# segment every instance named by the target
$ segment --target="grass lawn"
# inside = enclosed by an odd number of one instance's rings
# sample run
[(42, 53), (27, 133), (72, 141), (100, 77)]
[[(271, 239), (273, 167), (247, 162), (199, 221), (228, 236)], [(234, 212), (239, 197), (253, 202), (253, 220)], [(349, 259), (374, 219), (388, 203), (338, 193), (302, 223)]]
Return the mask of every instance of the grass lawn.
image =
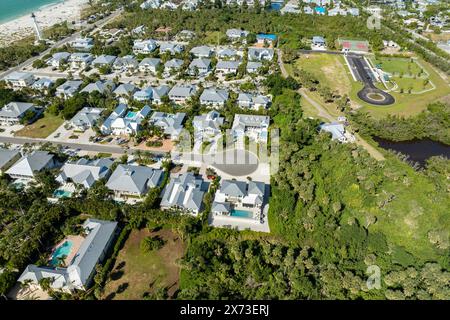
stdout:
[[(397, 102), (394, 105), (381, 107), (373, 106), (358, 99), (356, 93), (362, 88), (362, 84), (358, 83), (354, 83), (349, 97), (363, 107), (362, 110), (367, 111), (377, 118), (383, 117), (389, 114), (393, 115), (412, 116), (420, 112), (425, 109), (427, 105), (450, 94), (450, 86), (433, 70), (429, 64), (421, 59), (418, 59), (419, 63), (423, 66), (429, 74), (429, 79), (436, 87), (436, 89), (420, 94), (411, 94), (407, 93), (408, 87), (404, 88), (405, 92), (402, 94), (398, 92), (390, 92)], [(423, 88), (423, 79), (416, 79), (414, 86), (420, 90)], [(404, 84), (413, 79), (401, 78), (401, 84)], [(432, 86), (427, 84), (427, 88)]]
[(434, 87), (429, 82), (426, 84), (424, 83), (425, 79), (402, 78), (395, 77), (391, 79), (398, 85), (398, 89), (394, 91), (399, 92), (402, 88), (405, 93), (406, 93), (410, 88), (412, 93), (419, 92), (426, 90), (432, 89)]
[(211, 32), (206, 32), (205, 38), (203, 39), (203, 43), (208, 44), (212, 44), (217, 45), (219, 39), (226, 39), (226, 35), (223, 33), (219, 31), (209, 31)]
[(62, 125), (64, 121), (61, 117), (52, 115), (45, 112), (44, 117), (39, 119), (35, 122), (30, 125), (25, 126), (24, 128), (20, 130), (15, 133), (16, 136), (20, 136), (32, 138), (45, 138), (55, 131), (58, 127)]
[(416, 63), (414, 59), (389, 57), (381, 57), (378, 59), (371, 59), (374, 65), (380, 64), (382, 69), (386, 72), (390, 73), (394, 75), (405, 74), (414, 75), (418, 75), (422, 68)]
[[(179, 289), (179, 279), (180, 269), (176, 261), (183, 256), (185, 250), (185, 246), (178, 236), (169, 229), (162, 229), (156, 232), (151, 232), (145, 228), (141, 230), (133, 230), (130, 235), (123, 248), (119, 253), (109, 281), (105, 287), (104, 299), (132, 300), (137, 299), (142, 299), (144, 293), (149, 292), (153, 292), (156, 288), (164, 287), (168, 288), (169, 296), (171, 296)], [(147, 253), (143, 253), (140, 248), (140, 244), (141, 240), (150, 235), (154, 236), (158, 235), (166, 241), (165, 245), (159, 250)]]
[(351, 88), (351, 83), (350, 79), (347, 75), (347, 71), (344, 59), (341, 55), (321, 54), (308, 54), (302, 55), (295, 63), (296, 66), (316, 76), (320, 82), (342, 94), (348, 93)]

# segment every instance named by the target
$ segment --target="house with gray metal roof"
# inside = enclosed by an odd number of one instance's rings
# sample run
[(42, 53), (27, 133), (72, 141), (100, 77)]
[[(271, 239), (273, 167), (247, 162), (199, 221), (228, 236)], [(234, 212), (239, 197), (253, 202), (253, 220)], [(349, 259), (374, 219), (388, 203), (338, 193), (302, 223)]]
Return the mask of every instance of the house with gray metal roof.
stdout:
[(104, 134), (111, 134), (111, 125), (114, 120), (120, 117), (126, 116), (125, 115), (125, 114), (128, 108), (126, 104), (119, 104), (103, 123), (100, 128), (101, 132)]
[(21, 158), (21, 153), (17, 150), (12, 150), (1, 148), (0, 149), (0, 175), (2, 174)]
[(235, 114), (233, 124), (231, 130), (233, 137), (238, 141), (243, 140), (245, 136), (256, 142), (261, 142), (266, 143), (268, 138), (268, 130), (270, 119), (268, 116), (253, 115)]
[(238, 105), (242, 108), (257, 110), (261, 108), (266, 109), (270, 106), (271, 101), (270, 97), (258, 94), (254, 94), (242, 92), (240, 92), (238, 96), (237, 101)]
[(123, 83), (125, 84), (120, 84), (113, 92), (117, 97), (124, 98), (119, 100), (121, 101), (119, 102), (126, 103), (128, 98), (131, 97), (133, 97), (134, 93), (139, 89), (136, 86), (130, 83)]
[(29, 112), (35, 113), (37, 108), (33, 103), (17, 102), (10, 102), (1, 109), (0, 110), (0, 125), (7, 126), (15, 125), (20, 123), (21, 119)]
[(234, 41), (239, 40), (246, 37), (249, 33), (248, 31), (240, 29), (232, 28), (233, 29), (228, 29), (226, 32), (227, 37), (231, 40)]
[(192, 123), (194, 128), (194, 132), (196, 137), (200, 136), (204, 138), (215, 136), (221, 133), (221, 127), (224, 122), (224, 117), (221, 117), (217, 111), (212, 110), (206, 114), (195, 116)]
[(100, 80), (93, 83), (88, 84), (86, 87), (81, 90), (81, 93), (85, 92), (90, 94), (96, 91), (102, 94), (104, 94), (108, 92), (113, 92), (116, 87), (115, 83), (111, 80)]
[(116, 135), (127, 135), (136, 134), (141, 128), (141, 123), (144, 119), (148, 117), (151, 112), (151, 108), (146, 104), (141, 110), (137, 111), (128, 110), (125, 114), (125, 112), (118, 116), (113, 119), (111, 117), (113, 114), (108, 117), (103, 124), (101, 128), (102, 132), (111, 134)]
[(112, 70), (119, 72), (131, 72), (135, 71), (138, 67), (139, 63), (138, 62), (134, 57), (133, 55), (129, 55), (122, 57), (118, 57), (114, 62), (112, 66)]
[(343, 124), (341, 123), (335, 122), (331, 122), (333, 123), (325, 123), (321, 125), (320, 126), (320, 130), (326, 132), (331, 133), (331, 136), (332, 140), (337, 140), (340, 142), (344, 143), (349, 142), (354, 140), (354, 136), (347, 132)]
[(214, 200), (211, 209), (212, 214), (218, 216), (239, 217), (240, 219), (245, 218), (259, 220), (264, 202), (265, 196), (265, 185), (263, 182), (253, 181), (222, 180), (221, 183), (220, 188), (216, 191)]
[(43, 78), (38, 79), (37, 81), (33, 83), (31, 87), (36, 90), (47, 92), (47, 91), (54, 83), (54, 81), (48, 78), (43, 77)]
[(161, 85), (157, 87), (152, 87), (153, 94), (152, 95), (152, 100), (153, 104), (158, 104), (156, 105), (162, 104), (165, 97), (169, 97), (168, 96), (170, 89), (170, 87), (166, 85)]
[(56, 178), (56, 181), (62, 184), (67, 183), (73, 183), (77, 185), (80, 185), (87, 189), (91, 187), (97, 181), (101, 179), (106, 179), (110, 174), (110, 168), (114, 162), (112, 159), (107, 158), (103, 158), (92, 160), (82, 158), (76, 161), (69, 161), (64, 164), (59, 174)]
[(160, 127), (164, 130), (164, 134), (169, 136), (173, 140), (179, 139), (178, 138), (183, 129), (183, 124), (186, 114), (182, 113), (171, 114), (162, 112), (154, 112), (150, 118), (149, 122), (156, 126)]
[(73, 41), (70, 44), (74, 49), (79, 50), (89, 51), (93, 46), (94, 44), (94, 42), (92, 38), (78, 38)]
[(84, 131), (93, 127), (101, 117), (101, 116), (103, 109), (98, 108), (84, 107), (70, 120), (70, 124), (77, 130), (80, 131)]
[(68, 60), (71, 54), (68, 52), (56, 52), (58, 53), (54, 53), (51, 58), (49, 58), (46, 62), (47, 65), (50, 66), (57, 68), (66, 63), (67, 63)]
[(202, 58), (198, 58), (192, 60), (189, 66), (189, 74), (193, 76), (203, 76), (207, 74), (211, 69), (211, 61), (210, 59)]
[(151, 167), (119, 164), (106, 183), (106, 187), (114, 192), (116, 198), (124, 199), (125, 198), (134, 197), (140, 198), (146, 195), (149, 189), (157, 187), (161, 184), (164, 174), (163, 170), (150, 168)]
[(194, 96), (197, 92), (197, 87), (193, 85), (176, 85), (168, 92), (169, 98), (170, 100), (176, 103), (181, 104), (185, 103), (187, 99), (188, 99)]
[(30, 87), (35, 81), (35, 78), (33, 74), (28, 73), (24, 72), (19, 72), (15, 71), (4, 77), (4, 79), (9, 87), (15, 90), (18, 89)]
[(196, 57), (199, 58), (207, 58), (211, 57), (214, 51), (211, 47), (203, 45), (204, 46), (198, 46), (191, 49), (190, 52), (192, 54)]
[(107, 66), (112, 66), (115, 61), (117, 58), (116, 56), (108, 55), (101, 55), (92, 61), (92, 65), (97, 68)]
[(203, 209), (203, 197), (207, 189), (207, 185), (201, 177), (197, 176), (190, 172), (187, 172), (171, 179), (169, 183), (162, 192), (162, 198), (160, 206), (162, 210), (174, 210), (189, 213), (195, 216)]
[(108, 250), (115, 238), (117, 227), (117, 222), (100, 220), (89, 218), (83, 223), (84, 238), (77, 251), (73, 254), (73, 258), (70, 262), (67, 267), (61, 267), (49, 266), (41, 267), (34, 265), (28, 265), (17, 281), (21, 283), (31, 282), (38, 285), (43, 278), (51, 278), (52, 280), (50, 285), (52, 289), (65, 291), (82, 290), (86, 290), (92, 282), (94, 276), (96, 271), (96, 265), (104, 260)]
[(247, 64), (246, 69), (247, 73), (255, 73), (262, 67), (262, 63), (261, 62), (253, 61), (248, 61)]
[(69, 61), (71, 69), (76, 70), (83, 70), (87, 68), (92, 62), (94, 60), (94, 56), (92, 54), (88, 53), (84, 53), (76, 52), (78, 53), (74, 53), (70, 56)]
[(161, 63), (161, 59), (157, 58), (144, 58), (139, 65), (139, 71), (144, 72), (150, 72), (154, 74), (156, 73), (158, 68)]
[(219, 59), (234, 60), (240, 60), (242, 56), (242, 51), (238, 51), (232, 48), (227, 47), (219, 51), (218, 50), (217, 56)]
[(12, 179), (27, 180), (33, 179), (36, 173), (41, 171), (45, 169), (51, 169), (55, 167), (56, 163), (55, 164), (54, 156), (46, 151), (34, 151), (32, 154), (25, 155), (4, 173), (8, 174)]
[(223, 107), (225, 103), (228, 99), (229, 98), (229, 94), (227, 90), (215, 88), (206, 88), (202, 93), (200, 96), (200, 103), (207, 106), (212, 107)]
[(268, 48), (252, 47), (248, 49), (248, 60), (253, 61), (272, 60), (274, 56), (274, 49), (270, 48)]
[(181, 69), (184, 63), (183, 60), (174, 58), (174, 59), (169, 60), (164, 64), (164, 68), (165, 72), (170, 73), (177, 71)]
[(83, 83), (83, 81), (79, 80), (69, 80), (64, 83), (58, 87), (56, 89), (56, 95), (67, 99), (68, 98), (73, 97), (75, 94), (80, 88)]
[(217, 73), (230, 74), (236, 74), (241, 63), (241, 61), (223, 60), (219, 60), (216, 66), (216, 69), (215, 69)]
[(159, 49), (160, 53), (164, 53), (167, 52), (173, 55), (182, 53), (184, 50), (184, 45), (174, 42), (162, 41), (158, 43), (159, 45)]
[(133, 48), (133, 52), (136, 54), (149, 54), (154, 51), (157, 47), (157, 43), (154, 40), (150, 39), (148, 40), (136, 40), (134, 43)]

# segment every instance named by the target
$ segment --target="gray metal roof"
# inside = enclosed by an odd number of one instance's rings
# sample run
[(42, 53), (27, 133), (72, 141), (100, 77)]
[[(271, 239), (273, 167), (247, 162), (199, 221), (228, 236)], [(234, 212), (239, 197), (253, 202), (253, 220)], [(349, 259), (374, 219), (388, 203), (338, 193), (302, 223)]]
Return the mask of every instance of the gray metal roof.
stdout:
[(137, 87), (132, 84), (126, 83), (125, 84), (121, 84), (114, 90), (114, 94), (119, 95), (127, 95), (131, 94), (132, 95), (137, 89)]
[(93, 83), (88, 84), (86, 87), (81, 90), (81, 92), (85, 92), (90, 93), (97, 91), (101, 93), (105, 93), (108, 90), (112, 91), (114, 90), (116, 86), (114, 82), (110, 80), (104, 80), (102, 81), (100, 80)]
[(227, 90), (212, 88), (208, 88), (203, 91), (200, 97), (200, 102), (205, 104), (208, 103), (215, 103), (222, 104), (226, 102), (228, 100), (229, 94)]
[(233, 61), (221, 60), (217, 62), (216, 69), (237, 69), (239, 66), (241, 62), (242, 61)]
[(13, 159), (19, 155), (20, 155), (20, 152), (17, 150), (12, 150), (0, 148), (0, 169), (1, 169)]
[(265, 186), (264, 182), (253, 181), (249, 181), (248, 184), (247, 194), (255, 194), (260, 196), (264, 196), (265, 190)]
[(197, 90), (196, 86), (190, 85), (182, 85), (178, 86), (174, 86), (169, 92), (169, 97), (182, 97), (187, 98), (195, 94)]
[(161, 62), (161, 59), (157, 58), (144, 58), (139, 65), (140, 66), (152, 66), (156, 68)]
[(273, 58), (274, 54), (274, 49), (268, 48), (264, 48), (252, 47), (248, 49), (248, 56), (249, 60), (264, 60), (262, 59), (270, 60)]
[(228, 195), (234, 197), (244, 197), (246, 194), (247, 185), (246, 182), (242, 181), (227, 180), (223, 180), (220, 187), (220, 192)]
[(191, 53), (196, 56), (201, 57), (208, 57), (212, 54), (213, 50), (211, 47), (207, 46), (198, 46), (191, 49), (190, 52)]
[(70, 121), (73, 125), (81, 127), (83, 126), (88, 127), (92, 127), (100, 117), (103, 110), (99, 108), (95, 108), (85, 107), (79, 111)]
[(10, 168), (5, 173), (11, 175), (16, 175), (33, 176), (35, 172), (38, 172), (47, 167), (53, 160), (54, 156), (46, 151), (34, 151), (32, 154), (24, 156)]
[(16, 118), (20, 117), (24, 114), (29, 110), (33, 110), (35, 106), (31, 103), (17, 102), (11, 102), (6, 105), (0, 110), (0, 117), (12, 118)]
[(171, 207), (198, 212), (201, 210), (204, 193), (203, 179), (194, 175), (192, 172), (188, 172), (178, 176), (178, 177), (173, 178), (163, 191), (161, 205), (163, 207)]
[(227, 213), (231, 212), (231, 207), (230, 203), (227, 202), (223, 203), (214, 201), (211, 207), (211, 211), (214, 212), (227, 212)]
[(92, 64), (97, 65), (97, 64), (104, 65), (112, 65), (117, 58), (116, 56), (108, 55), (99, 55), (92, 63)]
[(106, 177), (109, 173), (109, 169), (114, 161), (111, 159), (105, 158), (94, 160), (90, 160), (83, 158), (75, 162), (66, 162), (62, 168), (60, 173), (56, 179), (57, 181), (61, 182), (65, 182), (69, 178), (75, 183), (83, 185), (87, 188), (91, 187), (95, 181)]
[(163, 174), (162, 170), (155, 169), (143, 166), (135, 166), (119, 164), (109, 179), (106, 185), (109, 189), (116, 191), (124, 192), (137, 193), (142, 195), (146, 192), (148, 188), (156, 187), (161, 181)]
[(210, 59), (202, 58), (196, 58), (198, 59), (193, 59), (189, 66), (190, 69), (196, 68), (201, 69), (209, 69), (211, 64), (211, 60)]

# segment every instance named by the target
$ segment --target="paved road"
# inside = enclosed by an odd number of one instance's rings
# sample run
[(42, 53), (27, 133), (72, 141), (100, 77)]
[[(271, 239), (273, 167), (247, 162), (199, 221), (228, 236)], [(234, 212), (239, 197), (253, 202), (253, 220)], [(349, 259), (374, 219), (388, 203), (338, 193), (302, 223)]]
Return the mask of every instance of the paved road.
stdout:
[(72, 142), (64, 142), (53, 140), (32, 138), (20, 137), (4, 137), (0, 136), (0, 143), (4, 143), (17, 144), (22, 145), (26, 143), (32, 144), (47, 143), (51, 143), (55, 145), (67, 146), (72, 149), (78, 149), (86, 151), (104, 153), (122, 154), (126, 153), (131, 154), (135, 152), (136, 150), (147, 151), (155, 155), (164, 155), (167, 153), (163, 151), (155, 151), (145, 150), (133, 147), (128, 149), (123, 148), (118, 146), (111, 146), (96, 144), (87, 144)]
[(63, 46), (63, 45), (72, 41), (79, 37), (80, 37), (82, 31), (86, 28), (91, 27), (95, 25), (97, 29), (101, 28), (122, 13), (122, 10), (118, 10), (107, 17), (93, 24), (85, 24), (85, 28), (55, 43), (48, 48), (37, 56), (31, 58), (22, 63), (15, 67), (11, 68), (4, 72), (0, 74), (0, 79), (2, 79), (15, 71), (19, 71), (31, 65), (35, 60), (39, 59), (48, 54), (49, 54), (52, 49)]

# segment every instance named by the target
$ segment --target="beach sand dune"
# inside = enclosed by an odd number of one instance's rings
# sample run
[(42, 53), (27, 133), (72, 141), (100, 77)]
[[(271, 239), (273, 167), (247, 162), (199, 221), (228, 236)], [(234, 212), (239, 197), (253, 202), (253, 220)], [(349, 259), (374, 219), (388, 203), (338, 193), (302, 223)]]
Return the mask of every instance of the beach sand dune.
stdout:
[[(71, 22), (79, 20), (82, 8), (90, 1), (86, 0), (66, 0), (63, 2), (45, 6), (34, 12), (37, 21), (41, 29), (42, 30), (55, 24), (67, 21)], [(0, 25), (0, 46), (4, 46), (14, 41), (30, 35), (32, 33), (34, 33), (33, 24), (30, 14), (29, 14), (1, 24)]]

